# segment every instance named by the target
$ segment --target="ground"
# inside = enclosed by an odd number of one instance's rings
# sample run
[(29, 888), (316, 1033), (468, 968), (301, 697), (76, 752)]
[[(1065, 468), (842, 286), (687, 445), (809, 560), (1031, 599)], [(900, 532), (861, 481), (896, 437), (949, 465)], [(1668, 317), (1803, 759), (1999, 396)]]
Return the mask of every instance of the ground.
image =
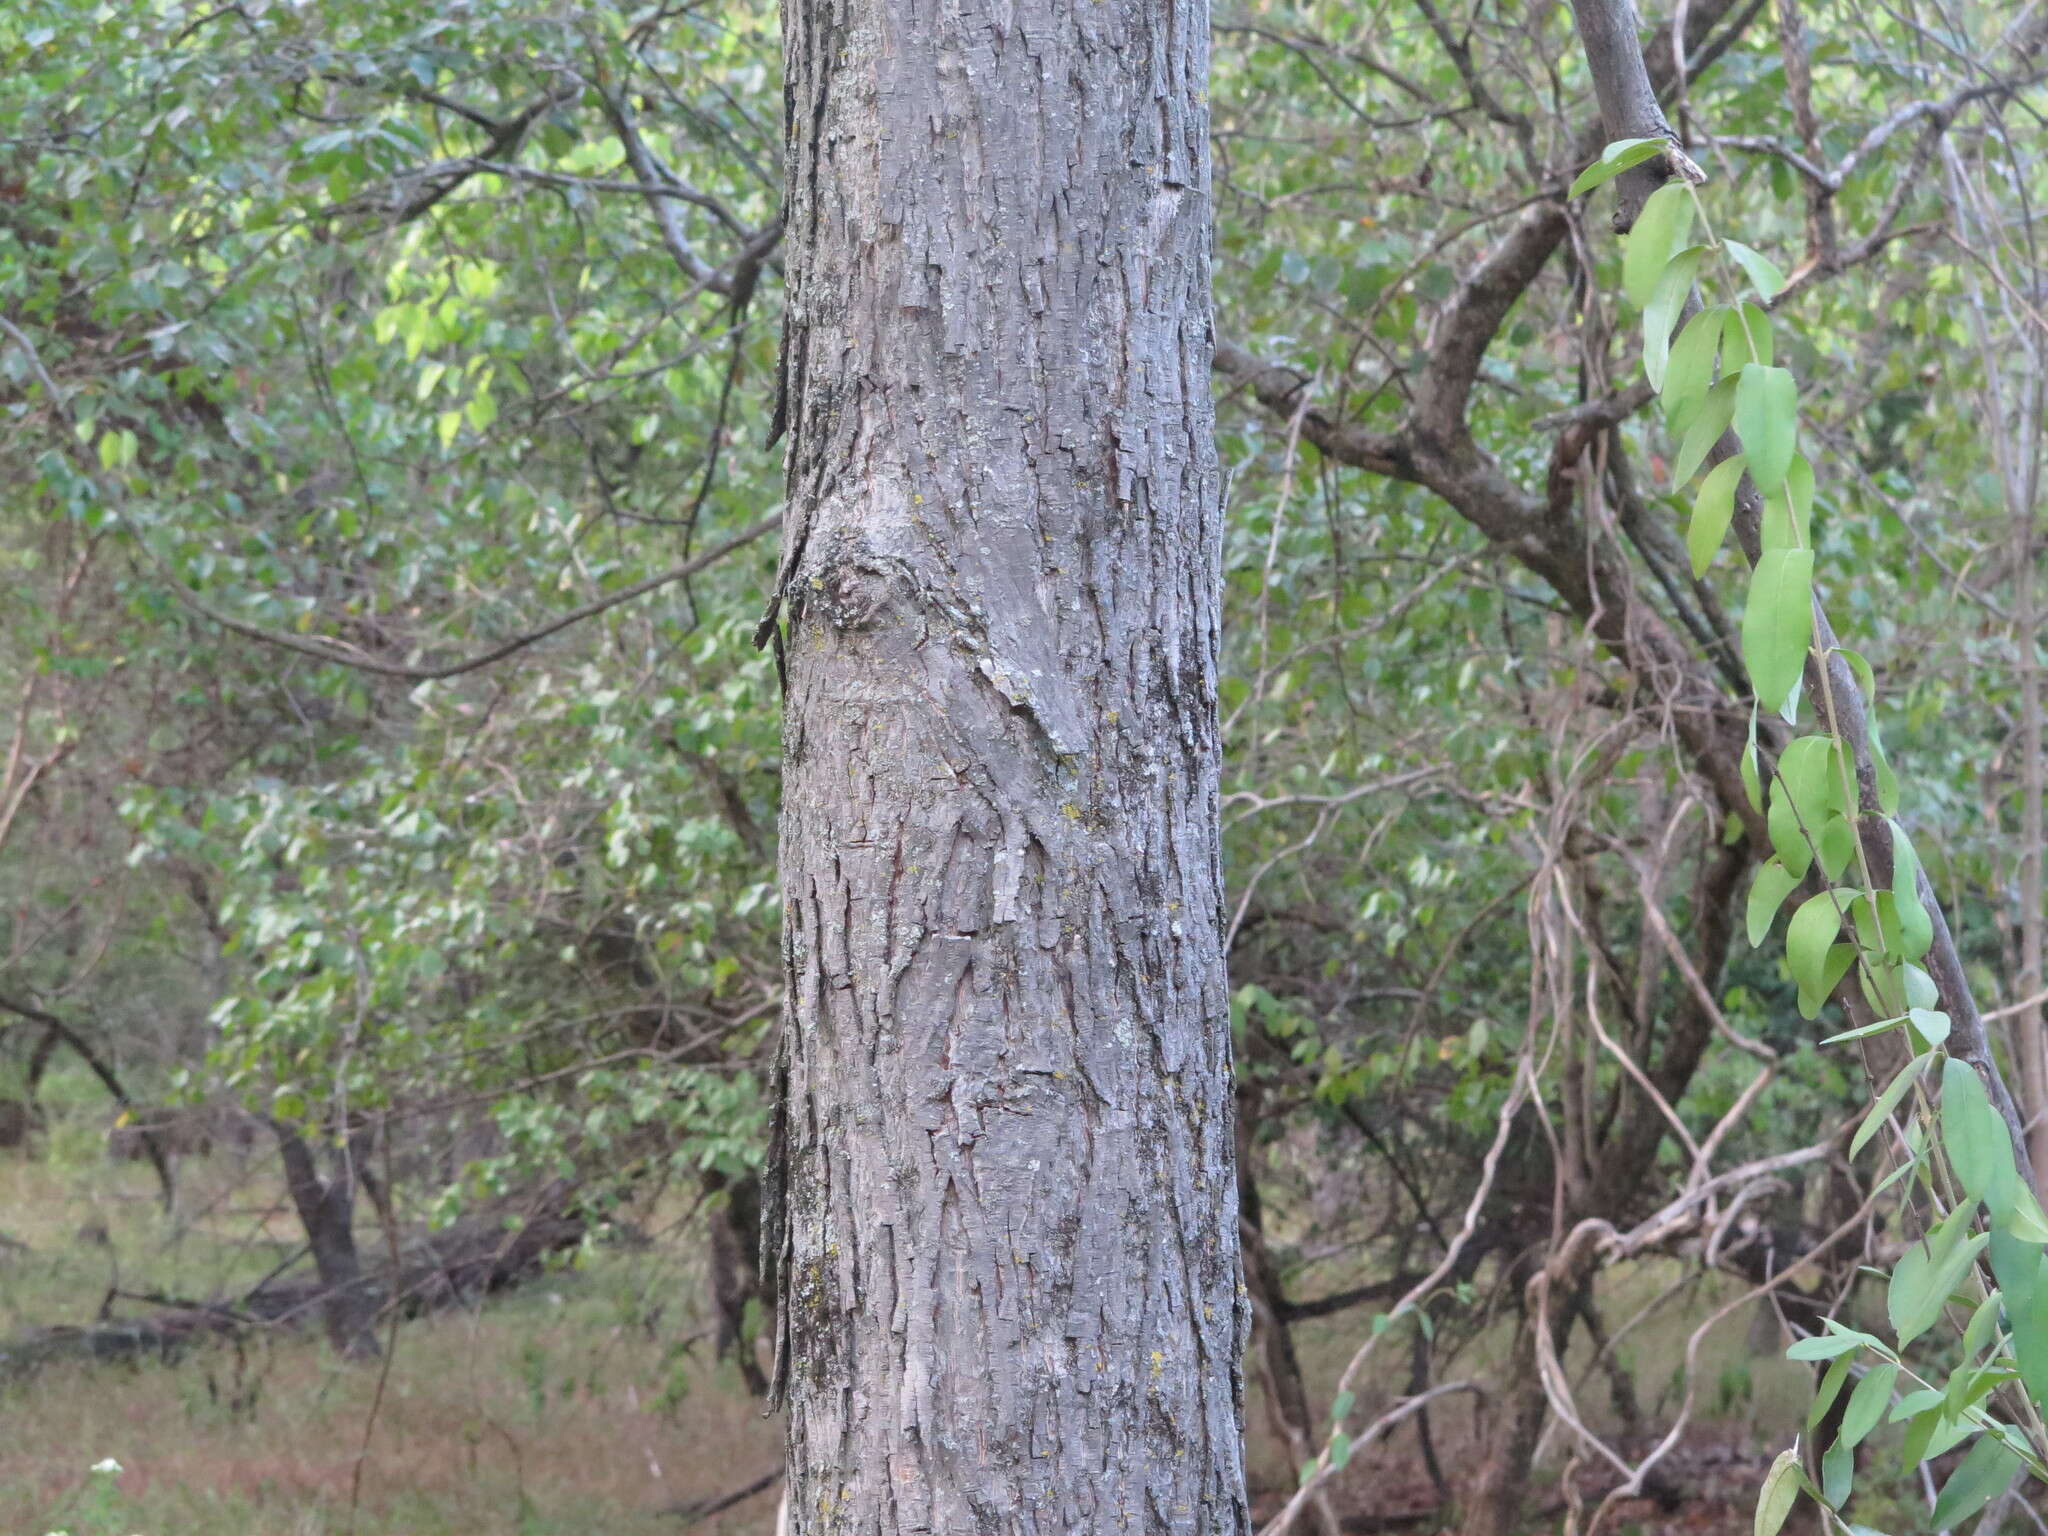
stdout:
[[(649, 1242), (592, 1248), (569, 1266), (479, 1310), (454, 1310), (398, 1329), (385, 1360), (369, 1367), (339, 1363), (312, 1332), (274, 1334), (139, 1365), (53, 1367), (0, 1389), (0, 1532), (84, 1536), (450, 1536), (497, 1530), (520, 1536), (670, 1536), (684, 1527), (672, 1509), (734, 1490), (775, 1467), (780, 1425), (761, 1418), (730, 1365), (715, 1362), (683, 1201), (640, 1212)], [(93, 1318), (104, 1302), (116, 1316), (147, 1310), (132, 1294), (221, 1295), (249, 1285), (289, 1255), (295, 1240), (268, 1167), (223, 1156), (186, 1164), (182, 1218), (166, 1221), (145, 1166), (107, 1162), (93, 1137), (54, 1135), (33, 1157), (0, 1152), (0, 1207), (16, 1247), (0, 1245), (0, 1333)], [(1757, 1479), (1798, 1419), (1806, 1376), (1752, 1339), (1740, 1316), (1711, 1335), (1702, 1354), (1700, 1423), (1672, 1460), (1677, 1495), (1630, 1505), (1620, 1529), (1646, 1535), (1747, 1531)], [(1347, 1531), (1434, 1531), (1438, 1498), (1410, 1431), (1360, 1457), (1332, 1491)], [(1660, 1421), (1672, 1409), (1685, 1327), (1706, 1308), (1680, 1305), (1672, 1322), (1639, 1330), (1626, 1352), (1647, 1414)], [(1324, 1402), (1367, 1320), (1340, 1316), (1299, 1330), (1312, 1388)], [(1276, 1510), (1293, 1482), (1253, 1388), (1250, 1467), (1260, 1515)], [(1439, 1460), (1455, 1477), (1474, 1455), (1472, 1411), (1457, 1402), (1434, 1419)], [(1563, 1440), (1553, 1437), (1531, 1531), (1563, 1528)], [(693, 1527), (694, 1532), (766, 1533), (775, 1509), (771, 1490)], [(1492, 1348), (1483, 1336), (1453, 1365), (1483, 1380)], [(1606, 1423), (1606, 1385), (1596, 1375), (1582, 1389), (1588, 1415)]]
[[(485, 1530), (527, 1536), (638, 1536), (682, 1528), (667, 1507), (723, 1493), (773, 1468), (780, 1454), (780, 1429), (753, 1410), (731, 1368), (712, 1361), (694, 1265), (658, 1233), (648, 1247), (604, 1249), (478, 1311), (453, 1311), (399, 1328), (385, 1362), (367, 1367), (340, 1363), (310, 1331), (200, 1348), (166, 1364), (55, 1367), (0, 1389), (0, 1532), (86, 1536), (468, 1536)], [(173, 1229), (157, 1211), (147, 1169), (98, 1161), (32, 1161), (0, 1152), (0, 1230), (28, 1249), (0, 1248), (0, 1334), (51, 1322), (89, 1323), (110, 1289), (207, 1296), (257, 1280), (289, 1251), (289, 1221), (268, 1205), (270, 1181), (232, 1179), (228, 1158), (187, 1165), (187, 1192), (196, 1214)], [(767, 1529), (774, 1499), (764, 1495), (692, 1531), (736, 1534)], [(145, 1304), (115, 1298), (117, 1316), (148, 1310)], [(89, 1470), (110, 1457), (119, 1473)]]

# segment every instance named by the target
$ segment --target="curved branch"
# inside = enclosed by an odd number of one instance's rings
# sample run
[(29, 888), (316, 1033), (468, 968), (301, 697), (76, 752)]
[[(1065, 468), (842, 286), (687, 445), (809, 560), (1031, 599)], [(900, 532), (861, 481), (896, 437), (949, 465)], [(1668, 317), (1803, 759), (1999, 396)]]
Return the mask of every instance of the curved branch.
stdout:
[(202, 617), (234, 633), (319, 660), (386, 677), (415, 682), (443, 680), (487, 667), (582, 621), (695, 574), (782, 525), (778, 514), (760, 521), (685, 562), (596, 599), (479, 654), (455, 662), (431, 666), (415, 666), (381, 661), (343, 646), (340, 642), (303, 637), (236, 619), (191, 592), (138, 532), (135, 542), (178, 599)]
[(134, 1128), (158, 1176), (163, 1207), (167, 1212), (174, 1208), (175, 1183), (168, 1157), (154, 1132), (137, 1113), (137, 1106), (127, 1093), (111, 1066), (85, 1037), (60, 1017), (26, 1003), (0, 995), (0, 1009), (38, 1025), (70, 1047), (85, 1062), (123, 1111), (134, 1117)]
[(1262, 361), (1245, 349), (1226, 342), (1216, 343), (1212, 363), (1215, 370), (1245, 386), (1264, 408), (1290, 420), (1300, 415), (1301, 437), (1334, 458), (1402, 481), (1415, 482), (1419, 480), (1403, 435), (1377, 432), (1340, 421), (1315, 406), (1303, 407), (1302, 395), (1312, 381), (1292, 368)]

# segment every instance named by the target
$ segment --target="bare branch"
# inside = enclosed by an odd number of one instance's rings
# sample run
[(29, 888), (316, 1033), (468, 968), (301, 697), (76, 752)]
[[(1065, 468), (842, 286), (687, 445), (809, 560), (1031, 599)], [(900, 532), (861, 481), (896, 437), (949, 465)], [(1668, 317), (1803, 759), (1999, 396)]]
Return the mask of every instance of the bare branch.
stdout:
[(478, 654), (455, 662), (426, 666), (386, 662), (346, 647), (339, 641), (312, 639), (238, 620), (192, 592), (138, 532), (135, 543), (182, 603), (204, 618), (236, 634), (319, 660), (390, 678), (416, 682), (443, 680), (487, 667), (580, 622), (700, 572), (781, 526), (779, 513), (758, 522), (687, 561), (598, 598)]
[(1380, 433), (1335, 420), (1317, 407), (1302, 408), (1302, 396), (1311, 380), (1289, 368), (1264, 363), (1243, 349), (1227, 343), (1216, 345), (1213, 363), (1215, 370), (1243, 384), (1265, 408), (1291, 418), (1299, 415), (1301, 436), (1334, 459), (1402, 480), (1419, 480), (1405, 440), (1399, 434)]
[(73, 1050), (101, 1082), (115, 1102), (132, 1118), (137, 1136), (146, 1151), (158, 1177), (164, 1210), (172, 1210), (175, 1199), (175, 1183), (165, 1149), (145, 1119), (135, 1115), (137, 1109), (111, 1065), (84, 1035), (59, 1016), (27, 1003), (0, 995), (0, 1009), (40, 1026), (60, 1039)]
[[(684, 231), (668, 195), (648, 195), (647, 200), (666, 247), (681, 270), (698, 285), (720, 292), (728, 291), (730, 283), (697, 253)], [(642, 139), (628, 106), (618, 93), (600, 88), (604, 108), (625, 149), (629, 164), (642, 185), (675, 187), (680, 194), (690, 191), (676, 178), (666, 173)], [(710, 202), (702, 193), (688, 199), (701, 204)]]
[[(570, 84), (560, 84), (495, 128), (478, 161), (494, 162), (515, 151), (535, 122), (547, 112), (573, 98), (579, 86)], [(451, 162), (448, 173), (424, 191), (417, 194), (393, 215), (393, 223), (404, 224), (423, 215), (465, 183), (476, 171)]]

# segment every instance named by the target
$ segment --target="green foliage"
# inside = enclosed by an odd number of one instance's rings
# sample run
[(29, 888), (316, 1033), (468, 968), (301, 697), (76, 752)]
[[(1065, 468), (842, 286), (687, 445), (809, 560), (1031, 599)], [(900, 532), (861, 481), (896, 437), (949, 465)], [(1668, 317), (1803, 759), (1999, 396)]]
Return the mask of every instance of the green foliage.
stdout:
[[(1779, 906), (1807, 879), (1821, 886), (1793, 911), (1784, 943), (1802, 1014), (1811, 1019), (1854, 969), (1856, 993), (1875, 1021), (1833, 1037), (1837, 1042), (1902, 1031), (1918, 1053), (1878, 1095), (1855, 1139), (1860, 1151), (1913, 1094), (1916, 1130), (1897, 1139), (1902, 1173), (1921, 1200), (1928, 1224), (1893, 1265), (1885, 1297), (1893, 1344), (1837, 1323), (1787, 1350), (1793, 1360), (1831, 1361), (1808, 1423), (1818, 1426), (1856, 1358), (1869, 1360), (1819, 1458), (1817, 1486), (1792, 1451), (1781, 1456), (1758, 1497), (1756, 1532), (1774, 1536), (1802, 1490), (1836, 1517), (1854, 1493), (1855, 1447), (1886, 1417), (1905, 1422), (1909, 1468), (1974, 1437), (1969, 1453), (1944, 1482), (1931, 1519), (1945, 1529), (1979, 1511), (2023, 1469), (2048, 1480), (2039, 1383), (2048, 1377), (2034, 1306), (2048, 1224), (2016, 1165), (2013, 1139), (1972, 1063), (1941, 1053), (1952, 1027), (1920, 962), (1931, 944), (1931, 921), (1917, 889), (1918, 863), (1889, 786), (1876, 807), (1866, 803), (1832, 698), (1816, 701), (1821, 729), (1787, 744), (1770, 783), (1768, 825), (1776, 856), (1757, 871), (1746, 918), (1751, 944), (1761, 943)], [(1695, 570), (1703, 572), (1728, 530), (1734, 499), (1747, 487), (1761, 501), (1743, 627), (1743, 655), (1758, 702), (1798, 722), (1803, 676), (1828, 681), (1832, 657), (1814, 651), (1813, 470), (1796, 451), (1801, 398), (1793, 371), (1772, 364), (1742, 298), (1733, 292), (1710, 329), (1699, 329), (1716, 311), (1702, 309), (1672, 353), (1664, 349), (1680, 309), (1711, 250), (1731, 291), (1740, 273), (1768, 303), (1785, 283), (1775, 266), (1750, 247), (1711, 238), (1706, 247), (1680, 247), (1706, 212), (1693, 185), (1671, 181), (1651, 196), (1628, 242), (1623, 284), (1645, 313), (1645, 371), (1675, 421), (1692, 414), (1688, 445), (1706, 423), (1717, 437), (1724, 421), (1709, 401), (1732, 382), (1728, 418), (1742, 451), (1716, 466), (1698, 493), (1688, 543)], [(1944, 1365), (1910, 1348), (1946, 1319), (1967, 1313), (1958, 1356)], [(1877, 704), (1869, 667), (1854, 658), (1865, 711)], [(1939, 1105), (1924, 1092), (1927, 1067), (1942, 1060)], [(1682, 449), (1676, 471), (1682, 484), (1705, 454)], [(1881, 866), (1866, 845), (1864, 829), (1883, 840)], [(1919, 1387), (1891, 1404), (1901, 1377)]]
[[(98, 799), (121, 810), (119, 880), (146, 890), (204, 892), (199, 922), (225, 945), (206, 1069), (182, 1051), (187, 1085), (223, 1084), (265, 1114), (327, 1126), (363, 1113), (487, 1105), (514, 1153), (458, 1182), (449, 1195), (589, 1153), (630, 1170), (629, 1148), (658, 1147), (679, 1166), (737, 1171), (759, 1158), (762, 988), (775, 986), (776, 907), (763, 842), (773, 819), (776, 675), (749, 637), (772, 552), (766, 542), (694, 581), (586, 624), (486, 674), (415, 687), (250, 646), (181, 608), (181, 588), (224, 616), (390, 664), (483, 651), (755, 520), (780, 498), (775, 464), (735, 438), (763, 436), (775, 355), (773, 290), (747, 312), (704, 286), (686, 295), (619, 136), (616, 101), (643, 102), (652, 152), (679, 177), (719, 188), (716, 210), (689, 209), (683, 228), (720, 263), (776, 213), (776, 128), (751, 108), (776, 65), (772, 7), (732, 8), (629, 39), (596, 14), (488, 3), (445, 15), (392, 4), (244, 7), (212, 15), (31, 0), (0, 18), (11, 140), (0, 305), (36, 348), (0, 347), (1, 389), (57, 378), (62, 407), (16, 488), (17, 511), (88, 550), (118, 639), (82, 629), (59, 645), (66, 674), (107, 673), (93, 724), (147, 711), (154, 734)], [(171, 767), (164, 753), (180, 738), (212, 744)]]

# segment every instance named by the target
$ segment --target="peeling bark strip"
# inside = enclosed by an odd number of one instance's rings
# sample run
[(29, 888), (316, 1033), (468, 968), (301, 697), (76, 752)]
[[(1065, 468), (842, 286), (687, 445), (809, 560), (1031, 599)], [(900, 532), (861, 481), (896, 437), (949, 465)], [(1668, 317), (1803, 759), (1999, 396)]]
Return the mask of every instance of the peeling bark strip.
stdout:
[(782, 858), (788, 975), (781, 1364), (789, 1411), (793, 1530), (817, 1532), (1240, 1532), (1249, 1529), (1240, 1462), (1242, 1340), (1227, 1003), (1219, 920), (1217, 648), (1221, 514), (1210, 405), (1206, 6), (1186, 0), (785, 0), (789, 148), (788, 479), (782, 598), (788, 621)]

